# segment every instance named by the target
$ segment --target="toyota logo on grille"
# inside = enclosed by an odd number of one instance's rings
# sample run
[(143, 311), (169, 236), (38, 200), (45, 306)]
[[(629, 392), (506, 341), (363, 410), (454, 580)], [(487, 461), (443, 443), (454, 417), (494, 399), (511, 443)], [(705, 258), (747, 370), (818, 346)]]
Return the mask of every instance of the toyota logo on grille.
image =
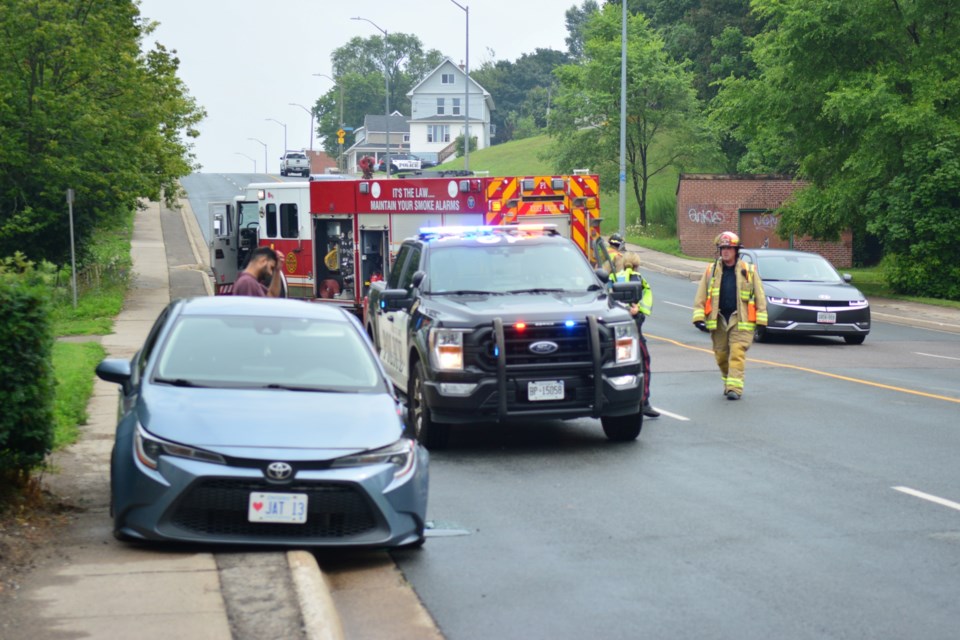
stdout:
[(290, 464), (283, 462), (271, 462), (266, 469), (266, 474), (270, 479), (277, 480), (285, 480), (291, 477), (293, 470), (292, 466)]
[(559, 347), (556, 343), (548, 341), (540, 341), (531, 344), (528, 349), (533, 353), (539, 355), (547, 355), (558, 351)]

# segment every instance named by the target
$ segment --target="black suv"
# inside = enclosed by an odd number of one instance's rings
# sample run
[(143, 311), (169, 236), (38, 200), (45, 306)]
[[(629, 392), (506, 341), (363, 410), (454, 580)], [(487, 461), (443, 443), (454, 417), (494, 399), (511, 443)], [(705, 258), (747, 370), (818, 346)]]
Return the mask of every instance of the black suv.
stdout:
[(642, 380), (637, 329), (627, 309), (616, 300), (639, 299), (636, 283), (617, 283), (611, 291), (604, 271), (595, 271), (574, 243), (558, 234), (553, 225), (421, 229), (418, 236), (404, 241), (386, 281), (372, 283), (364, 323), (396, 388), (408, 399), (408, 429), (429, 448), (445, 445), (450, 423), (599, 417), (608, 439), (634, 440), (642, 428)]

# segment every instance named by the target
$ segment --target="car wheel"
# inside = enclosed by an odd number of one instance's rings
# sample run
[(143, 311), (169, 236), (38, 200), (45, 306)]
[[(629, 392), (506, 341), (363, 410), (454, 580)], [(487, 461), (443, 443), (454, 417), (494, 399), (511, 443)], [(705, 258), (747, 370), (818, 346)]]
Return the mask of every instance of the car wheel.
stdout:
[(754, 341), (760, 343), (767, 341), (768, 337), (766, 327), (760, 326), (756, 326), (754, 333)]
[(395, 164), (391, 163), (391, 173), (393, 173), (394, 174), (399, 172), (399, 169)]
[(446, 446), (448, 439), (448, 430), (447, 425), (436, 423), (432, 421), (430, 410), (426, 403), (424, 396), (424, 383), (425, 377), (423, 364), (418, 361), (413, 368), (413, 375), (409, 383), (408, 398), (408, 428), (413, 432), (409, 434), (429, 449), (441, 449)]
[(843, 337), (847, 344), (854, 345), (858, 345), (862, 344), (865, 340), (866, 336), (864, 335), (848, 335)]
[(614, 441), (623, 442), (635, 440), (641, 432), (643, 416), (642, 411), (635, 414), (620, 416), (605, 416), (601, 418), (601, 423), (605, 434), (609, 440)]

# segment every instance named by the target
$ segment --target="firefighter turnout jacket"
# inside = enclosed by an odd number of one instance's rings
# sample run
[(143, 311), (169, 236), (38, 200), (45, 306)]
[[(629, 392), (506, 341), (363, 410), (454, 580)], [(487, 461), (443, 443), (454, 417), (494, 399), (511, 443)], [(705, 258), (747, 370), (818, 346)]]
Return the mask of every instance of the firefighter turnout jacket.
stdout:
[[(736, 329), (746, 331), (754, 331), (757, 325), (767, 326), (767, 312), (766, 299), (761, 280), (754, 266), (739, 259), (735, 265), (737, 292), (737, 318)], [(694, 303), (693, 322), (704, 321), (708, 330), (714, 331), (717, 327), (717, 319), (720, 312), (720, 292), (723, 269), (722, 260), (718, 259), (707, 267), (700, 281)]]

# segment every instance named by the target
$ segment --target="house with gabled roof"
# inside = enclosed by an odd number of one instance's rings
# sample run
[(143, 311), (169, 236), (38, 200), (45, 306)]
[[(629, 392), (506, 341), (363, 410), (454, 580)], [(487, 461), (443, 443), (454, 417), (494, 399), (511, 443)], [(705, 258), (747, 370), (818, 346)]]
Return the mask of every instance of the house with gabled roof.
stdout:
[(491, 129), (491, 113), (495, 107), (492, 96), (480, 85), (469, 77), (469, 90), (466, 90), (467, 78), (465, 71), (447, 57), (443, 62), (427, 75), (406, 94), (411, 99), (411, 116), (409, 120), (410, 152), (424, 159), (442, 162), (454, 153), (455, 139), (463, 134), (465, 126), (465, 100), (469, 99), (469, 116), (470, 136), (477, 138), (476, 149), (482, 149), (489, 146), (494, 133)]
[(392, 111), (388, 122), (386, 115), (368, 114), (364, 116), (364, 125), (354, 130), (354, 143), (348, 148), (344, 150), (345, 162), (348, 173), (359, 173), (357, 166), (361, 157), (368, 156), (372, 157), (378, 162), (386, 154), (388, 127), (389, 123), (389, 146), (391, 154), (410, 153), (410, 132), (407, 117), (397, 111)]

